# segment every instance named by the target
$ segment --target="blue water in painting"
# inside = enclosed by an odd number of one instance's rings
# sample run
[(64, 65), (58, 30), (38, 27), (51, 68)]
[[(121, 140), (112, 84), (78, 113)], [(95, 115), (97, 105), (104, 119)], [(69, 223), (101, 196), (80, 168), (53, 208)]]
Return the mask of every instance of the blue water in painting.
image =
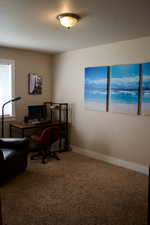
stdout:
[(122, 65), (112, 66), (112, 73), (111, 92), (111, 101), (112, 103), (131, 104), (137, 104), (138, 102), (138, 96), (139, 80), (139, 76), (140, 68), (139, 64), (130, 64), (128, 65)]
[(88, 101), (93, 101), (97, 102), (95, 101), (102, 102), (106, 102), (106, 96), (107, 94), (106, 90), (98, 89), (89, 88), (85, 88), (85, 100)]
[(124, 91), (126, 90), (121, 91), (113, 90), (111, 97), (112, 102), (117, 103), (136, 104), (138, 100), (138, 90), (132, 91)]
[(108, 67), (104, 66), (100, 67), (93, 67), (85, 68), (85, 90), (84, 95), (85, 101), (89, 101), (89, 102), (93, 101), (97, 102), (106, 103), (107, 89), (107, 71)]
[(150, 103), (150, 90), (148, 91), (143, 91), (142, 98), (142, 102), (145, 103)]

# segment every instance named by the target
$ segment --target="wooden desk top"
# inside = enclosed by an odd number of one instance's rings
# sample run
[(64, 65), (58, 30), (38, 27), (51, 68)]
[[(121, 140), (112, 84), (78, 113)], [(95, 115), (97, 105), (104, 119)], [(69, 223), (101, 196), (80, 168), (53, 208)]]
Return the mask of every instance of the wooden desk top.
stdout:
[(48, 121), (42, 121), (38, 123), (11, 123), (10, 126), (13, 127), (23, 129), (35, 128), (49, 125), (60, 125), (64, 124), (64, 122), (60, 123), (59, 121), (52, 121), (54, 122)]

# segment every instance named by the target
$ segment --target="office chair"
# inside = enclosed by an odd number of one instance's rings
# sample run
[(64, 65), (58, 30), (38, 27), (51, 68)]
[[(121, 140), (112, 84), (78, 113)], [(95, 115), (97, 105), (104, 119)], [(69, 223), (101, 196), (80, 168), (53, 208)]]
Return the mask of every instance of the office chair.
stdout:
[(58, 160), (60, 160), (56, 154), (56, 151), (52, 151), (52, 144), (53, 144), (58, 140), (61, 138), (61, 130), (59, 126), (52, 126), (45, 128), (42, 132), (35, 135), (31, 136), (31, 138), (38, 146), (37, 145), (38, 153), (36, 154), (31, 156), (31, 160), (37, 159), (38, 157), (42, 157), (42, 163), (46, 163), (45, 160), (50, 157), (53, 157), (57, 159)]

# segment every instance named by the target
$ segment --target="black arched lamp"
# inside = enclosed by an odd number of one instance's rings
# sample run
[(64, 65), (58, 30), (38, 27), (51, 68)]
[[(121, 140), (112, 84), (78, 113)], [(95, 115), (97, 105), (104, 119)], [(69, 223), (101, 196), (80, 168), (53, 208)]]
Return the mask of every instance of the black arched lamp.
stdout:
[(4, 103), (2, 107), (2, 120), (1, 133), (2, 139), (4, 136), (4, 108), (6, 105), (7, 104), (11, 102), (14, 102), (21, 99), (21, 97), (17, 97), (15, 98), (14, 98)]

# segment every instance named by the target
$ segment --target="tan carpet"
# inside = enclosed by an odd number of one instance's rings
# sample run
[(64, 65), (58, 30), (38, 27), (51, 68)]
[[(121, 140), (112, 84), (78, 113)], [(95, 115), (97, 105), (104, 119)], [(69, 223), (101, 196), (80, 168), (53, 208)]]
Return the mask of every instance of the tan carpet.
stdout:
[(2, 194), (4, 218), (6, 225), (147, 225), (147, 193), (148, 177), (138, 173), (98, 161), (72, 152), (67, 152), (60, 155), (61, 160), (59, 161), (52, 159), (45, 165), (35, 161), (30, 162), (27, 171), (9, 182), (6, 186), (1, 189)]

